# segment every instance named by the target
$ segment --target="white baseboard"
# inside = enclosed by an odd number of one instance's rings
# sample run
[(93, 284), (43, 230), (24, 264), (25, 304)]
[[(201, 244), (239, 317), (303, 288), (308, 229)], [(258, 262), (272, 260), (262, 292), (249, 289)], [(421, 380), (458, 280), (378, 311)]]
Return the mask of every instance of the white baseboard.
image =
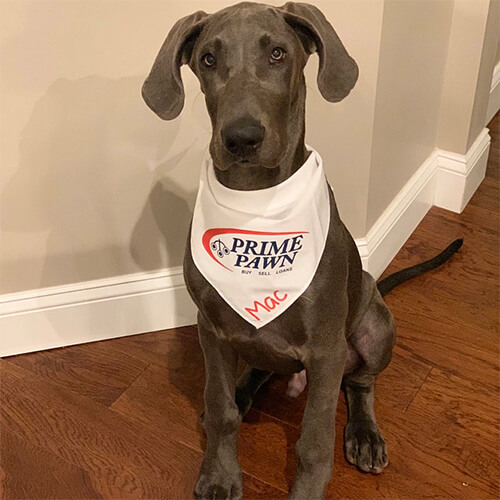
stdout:
[(366, 237), (356, 241), (363, 263), (363, 267), (375, 277), (379, 277), (403, 245), (432, 206), (438, 206), (460, 214), (484, 178), (491, 139), (485, 127), (465, 156), (436, 148), (403, 188), (368, 232)]
[[(0, 356), (6, 356), (188, 325), (196, 323), (196, 310), (185, 287), (181, 267), (161, 270), (29, 291), (0, 296)], [(412, 233), (430, 208), (434, 205), (461, 212), (484, 177), (490, 141), (489, 132), (485, 128), (465, 156), (435, 149), (387, 208), (364, 238), (356, 240), (365, 269), (378, 278)]]
[(488, 104), (486, 118), (486, 123), (489, 123), (494, 116), (500, 109), (500, 62), (498, 62), (495, 67), (493, 73), (491, 87)]
[(436, 189), (434, 201), (434, 205), (450, 210), (454, 212), (461, 213), (484, 178), (486, 170), (490, 141), (490, 137), (488, 133), (488, 129), (483, 129), (474, 143), (465, 156), (454, 153), (438, 150), (437, 155), (438, 166), (437, 175)]
[(96, 280), (0, 296), (0, 356), (4, 356), (107, 339), (140, 333), (188, 325), (196, 323), (196, 309), (189, 296), (185, 286), (181, 267), (146, 273), (141, 273), (100, 280)]
[(377, 279), (398, 252), (428, 211), (433, 205), (435, 185), (434, 178), (437, 167), (437, 153), (433, 152), (402, 189), (368, 232), (366, 237), (356, 240), (364, 268)]

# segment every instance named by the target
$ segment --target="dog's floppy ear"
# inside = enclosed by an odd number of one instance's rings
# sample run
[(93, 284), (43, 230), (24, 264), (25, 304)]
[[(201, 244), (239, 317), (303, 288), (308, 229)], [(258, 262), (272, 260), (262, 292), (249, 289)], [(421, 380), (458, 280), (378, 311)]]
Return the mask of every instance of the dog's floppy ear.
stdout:
[(170, 31), (155, 60), (149, 75), (142, 86), (142, 95), (147, 105), (159, 116), (165, 120), (171, 120), (178, 116), (183, 108), (184, 100), (184, 90), (179, 67), (189, 61), (190, 51), (208, 16), (204, 11), (198, 11), (177, 21)]
[(356, 83), (359, 71), (356, 62), (350, 57), (337, 34), (320, 10), (315, 6), (303, 3), (289, 2), (279, 8), (286, 22), (297, 32), (309, 54), (317, 50), (319, 57), (319, 69), (317, 79), (318, 87), (323, 97), (330, 102), (338, 102), (347, 96)]

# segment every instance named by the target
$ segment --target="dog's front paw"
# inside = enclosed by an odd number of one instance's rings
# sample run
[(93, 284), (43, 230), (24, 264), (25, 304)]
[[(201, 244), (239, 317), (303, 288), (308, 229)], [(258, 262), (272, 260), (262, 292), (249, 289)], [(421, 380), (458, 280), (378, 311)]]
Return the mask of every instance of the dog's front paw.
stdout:
[(241, 472), (239, 469), (232, 471), (223, 470), (221, 467), (210, 468), (202, 466), (199, 478), (194, 491), (194, 498), (198, 500), (240, 500), (242, 497), (242, 487)]
[(386, 445), (379, 428), (377, 424), (373, 422), (366, 422), (348, 423), (345, 430), (345, 454), (348, 461), (363, 471), (378, 474), (388, 465), (388, 454)]

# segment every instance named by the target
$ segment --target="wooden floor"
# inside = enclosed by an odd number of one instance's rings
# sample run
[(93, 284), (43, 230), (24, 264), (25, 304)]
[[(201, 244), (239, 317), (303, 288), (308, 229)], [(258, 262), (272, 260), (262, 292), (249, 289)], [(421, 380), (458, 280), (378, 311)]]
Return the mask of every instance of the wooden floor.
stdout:
[[(362, 499), (395, 498), (449, 498), (490, 499), (499, 498), (499, 198), (500, 120), (497, 114), (491, 132), (493, 139), (487, 177), (462, 215), (433, 208), (388, 269), (388, 273), (430, 257), (458, 236), (466, 239), (462, 250), (446, 266), (396, 289), (386, 299), (397, 321), (398, 337), (391, 366), (379, 377), (376, 394), (376, 413), (389, 448), (390, 464), (381, 476), (364, 475), (345, 462), (342, 449), (342, 431), (347, 417), (343, 398), (339, 405), (334, 476), (328, 488), (328, 498)], [(204, 435), (199, 425), (204, 380), (203, 362), (194, 326), (67, 348), (1, 359), (1, 475), (4, 499), (72, 498), (124, 498), (159, 499), (190, 498), (204, 447)], [(285, 396), (286, 379), (276, 378), (262, 390), (241, 429), (240, 458), (244, 474), (244, 494), (246, 498), (284, 498), (292, 483), (295, 469), (294, 445), (299, 434), (305, 394), (295, 400)]]

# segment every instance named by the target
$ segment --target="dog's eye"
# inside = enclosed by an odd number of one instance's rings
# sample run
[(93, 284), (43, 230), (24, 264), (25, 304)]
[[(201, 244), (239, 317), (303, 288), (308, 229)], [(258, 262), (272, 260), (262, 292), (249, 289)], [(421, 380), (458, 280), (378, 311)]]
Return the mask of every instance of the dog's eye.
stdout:
[(210, 53), (207, 53), (203, 55), (201, 59), (203, 64), (207, 67), (211, 67), (211, 66), (215, 65), (216, 60), (214, 55)]
[(280, 47), (277, 47), (272, 50), (270, 58), (270, 62), (273, 63), (282, 61), (284, 59), (286, 54), (285, 50)]

